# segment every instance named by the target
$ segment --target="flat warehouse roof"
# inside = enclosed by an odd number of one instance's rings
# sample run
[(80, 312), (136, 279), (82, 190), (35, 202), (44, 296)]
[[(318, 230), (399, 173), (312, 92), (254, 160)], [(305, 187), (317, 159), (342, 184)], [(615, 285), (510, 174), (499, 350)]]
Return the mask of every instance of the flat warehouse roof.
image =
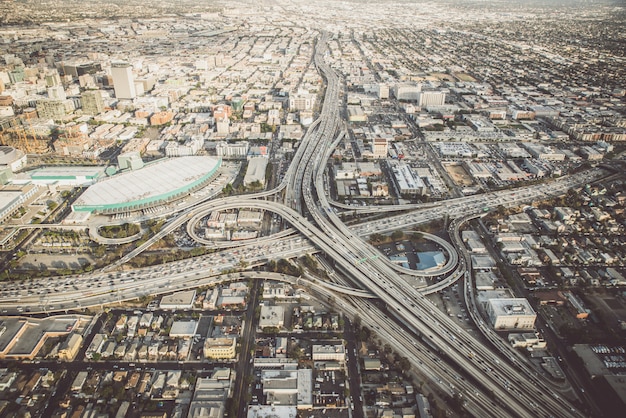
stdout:
[(15, 200), (19, 199), (22, 194), (22, 192), (16, 191), (0, 191), (0, 211), (12, 204)]
[(97, 183), (88, 188), (78, 200), (73, 205), (74, 211), (118, 211), (138, 209), (156, 204), (160, 204), (189, 192), (194, 188), (212, 179), (221, 166), (221, 159), (203, 156), (189, 156), (169, 159), (148, 165), (141, 169), (123, 173)]
[(103, 174), (104, 170), (104, 167), (98, 166), (57, 166), (53, 167), (47, 167), (34, 170), (29, 174), (32, 180), (53, 179), (73, 179), (81, 177), (92, 179), (96, 178)]

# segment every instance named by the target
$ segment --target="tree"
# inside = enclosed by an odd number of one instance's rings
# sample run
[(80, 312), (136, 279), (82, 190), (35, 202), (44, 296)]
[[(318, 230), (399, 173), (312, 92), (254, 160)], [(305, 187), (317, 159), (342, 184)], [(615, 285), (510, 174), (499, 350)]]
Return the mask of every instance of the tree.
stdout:
[(359, 330), (357, 337), (359, 341), (369, 341), (371, 334), (371, 333), (370, 329), (365, 326), (362, 326)]
[(418, 241), (422, 239), (423, 237), (423, 233), (421, 232), (413, 232), (410, 237), (411, 240), (414, 241)]
[(302, 259), (302, 262), (306, 268), (314, 272), (317, 272), (317, 262), (310, 254), (306, 254)]
[(400, 230), (395, 230), (391, 235), (392, 240), (396, 241), (400, 240), (404, 238), (404, 232)]
[(401, 357), (398, 362), (399, 366), (403, 373), (407, 373), (410, 371), (411, 365), (410, 361), (406, 358), (405, 357)]
[(379, 233), (374, 233), (369, 236), (371, 243), (375, 244), (384, 242), (386, 238), (385, 236)]
[(289, 357), (294, 359), (296, 360), (300, 360), (303, 356), (304, 354), (302, 348), (296, 344), (293, 344), (289, 353)]
[(228, 183), (223, 189), (222, 192), (227, 196), (228, 196), (232, 195), (234, 191), (232, 183)]

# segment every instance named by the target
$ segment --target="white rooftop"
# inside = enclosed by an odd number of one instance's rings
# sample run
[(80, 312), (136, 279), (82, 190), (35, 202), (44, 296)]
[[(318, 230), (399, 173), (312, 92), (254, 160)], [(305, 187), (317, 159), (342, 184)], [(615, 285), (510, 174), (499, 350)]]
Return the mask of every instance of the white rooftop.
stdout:
[(496, 316), (504, 315), (509, 316), (519, 316), (524, 315), (535, 316), (536, 314), (530, 305), (528, 301), (524, 298), (508, 298), (506, 299), (490, 299), (489, 302)]
[(148, 165), (141, 169), (123, 173), (97, 183), (88, 188), (79, 199), (75, 202), (75, 206), (88, 206), (113, 205), (122, 203), (140, 201), (170, 194), (178, 190), (183, 190), (213, 171), (220, 165), (220, 159), (204, 156), (190, 156), (174, 158)]
[(193, 320), (189, 321), (174, 321), (170, 330), (170, 336), (175, 337), (194, 336), (198, 327), (198, 322)]
[(247, 418), (297, 418), (297, 406), (275, 405), (250, 405), (248, 408)]

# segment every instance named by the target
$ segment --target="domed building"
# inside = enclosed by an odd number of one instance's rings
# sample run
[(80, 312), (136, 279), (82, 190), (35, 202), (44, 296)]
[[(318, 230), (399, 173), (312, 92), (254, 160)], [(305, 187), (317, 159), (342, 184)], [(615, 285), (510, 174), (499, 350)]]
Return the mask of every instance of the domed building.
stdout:
[(169, 159), (150, 164), (140, 169), (121, 173), (97, 182), (88, 188), (75, 202), (72, 206), (74, 212), (93, 212), (105, 214), (113, 214), (146, 209), (152, 207), (166, 204), (184, 197), (192, 192), (205, 186), (215, 179), (219, 173), (222, 160), (206, 156), (190, 156)]

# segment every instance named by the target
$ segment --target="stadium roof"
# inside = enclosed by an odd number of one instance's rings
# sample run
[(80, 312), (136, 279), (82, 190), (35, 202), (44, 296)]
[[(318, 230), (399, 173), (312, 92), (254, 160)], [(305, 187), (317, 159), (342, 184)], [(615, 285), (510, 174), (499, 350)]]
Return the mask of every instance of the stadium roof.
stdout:
[(137, 210), (164, 203), (179, 198), (204, 185), (213, 179), (221, 166), (221, 159), (203, 156), (188, 156), (162, 160), (146, 166), (141, 169), (123, 173), (101, 181), (89, 187), (73, 205), (73, 211), (82, 211), (112, 213)]

